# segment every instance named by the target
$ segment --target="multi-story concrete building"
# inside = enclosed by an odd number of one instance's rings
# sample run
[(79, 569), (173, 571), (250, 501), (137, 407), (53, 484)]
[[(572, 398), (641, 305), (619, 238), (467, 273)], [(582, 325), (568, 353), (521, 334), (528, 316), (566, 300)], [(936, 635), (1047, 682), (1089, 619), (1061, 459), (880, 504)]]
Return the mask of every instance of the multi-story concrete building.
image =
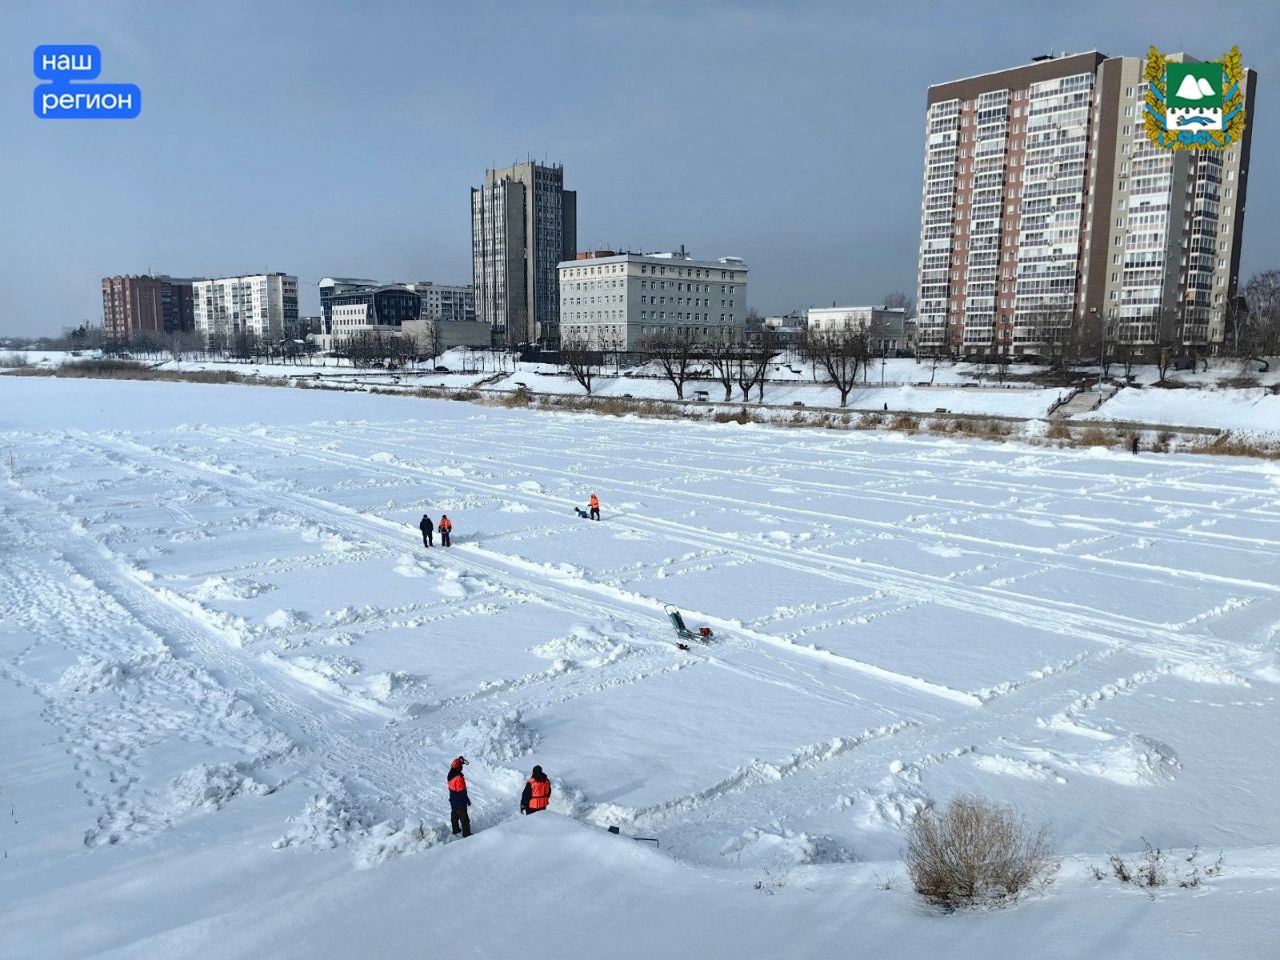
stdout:
[(374, 280), (353, 278), (325, 277), (319, 281), (318, 285), (321, 307), (321, 325), (318, 333), (322, 335), (332, 335), (332, 324), (331, 307), (333, 298), (337, 295), (356, 290), (372, 289), (382, 285)]
[(681, 248), (681, 252), (645, 254), (596, 251), (559, 264), (561, 341), (601, 350), (634, 350), (647, 337), (670, 332), (686, 332), (696, 340), (742, 335), (746, 319), (747, 265), (739, 258), (727, 257), (714, 261), (692, 260)]
[(296, 277), (280, 273), (269, 273), (197, 281), (193, 284), (195, 329), (209, 340), (227, 340), (245, 334), (267, 339), (284, 338), (286, 327), (295, 328), (298, 321), (298, 290)]
[(422, 321), (447, 323), (476, 321), (475, 292), (473, 285), (459, 285), (439, 284), (427, 281), (406, 284), (407, 288), (416, 292), (421, 296), (422, 304), (421, 317)]
[(550, 345), (559, 339), (559, 300), (557, 264), (574, 256), (577, 244), (577, 218), (576, 191), (565, 191), (562, 165), (545, 166), (531, 161), (487, 172), (485, 185), (471, 190), (474, 294), (477, 319), (493, 324), (499, 338), (510, 344), (539, 341)]
[[(1176, 323), (1181, 347), (1200, 348), (1221, 341), (1226, 307), (1236, 291), (1250, 135), (1221, 153), (1159, 150), (1147, 143), (1143, 126), (1143, 60), (1092, 53), (1038, 58), (1028, 65), (929, 87), (927, 112), (916, 340), (919, 351), (1033, 352), (1080, 334), (1133, 337), (1133, 343), (1154, 345), (1159, 318)], [(1245, 112), (1252, 114), (1256, 74), (1248, 70), (1245, 85)]]
[(908, 347), (905, 308), (889, 308), (882, 306), (834, 306), (822, 308), (810, 308), (807, 314), (807, 329), (818, 332), (854, 329), (869, 335), (871, 352), (881, 356), (892, 355)]
[(145, 332), (158, 335), (191, 331), (194, 327), (193, 280), (162, 276), (117, 276), (102, 278), (103, 322), (106, 339), (115, 342), (123, 342)]
[(404, 324), (417, 323), (421, 310), (421, 296), (403, 285), (382, 285), (375, 287), (354, 289), (332, 295), (329, 302), (332, 331), (325, 339), (332, 341), (329, 346), (357, 336), (375, 333), (399, 335)]

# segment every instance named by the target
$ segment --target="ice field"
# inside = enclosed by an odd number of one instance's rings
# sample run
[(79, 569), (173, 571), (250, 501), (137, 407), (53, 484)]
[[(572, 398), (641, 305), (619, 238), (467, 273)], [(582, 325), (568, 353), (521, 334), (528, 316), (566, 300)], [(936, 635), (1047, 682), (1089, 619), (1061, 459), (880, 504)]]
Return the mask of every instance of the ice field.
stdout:
[[(1203, 955), (1184, 935), (1231, 936), (1242, 956), (1263, 954), (1280, 896), (1280, 464), (1224, 457), (1158, 456), (937, 438), (548, 414), (438, 401), (268, 388), (0, 377), (0, 756), (2, 956), (243, 956), (265, 943), (270, 956), (347, 956), (352, 948), (418, 950), (460, 930), (477, 947), (516, 949), (532, 924), (548, 950), (606, 916), (641, 938), (611, 943), (614, 956), (645, 955), (646, 910), (669, 910), (688, 931), (670, 950), (770, 948), (801, 957), (864, 946), (890, 957), (944, 944), (992, 957), (980, 924), (1014, 926), (1017, 937), (1061, 936), (1062, 957), (1123, 933), (1173, 956)], [(1061, 881), (1039, 901), (948, 925), (915, 904), (898, 863), (904, 825), (922, 804), (976, 791), (1052, 826), (1064, 863)], [(1166, 848), (1225, 850), (1223, 879), (1201, 890), (1147, 896), (1084, 878), (1085, 865), (1143, 846), (1141, 837)], [(445, 768), (466, 753), (475, 839), (448, 839)], [(516, 799), (534, 762), (554, 779), (553, 817), (519, 819)], [(715, 632), (711, 644), (680, 651), (662, 605)], [(454, 547), (424, 549), (416, 526), (422, 513), (453, 518)], [(533, 857), (557, 872), (529, 902), (521, 871)], [(604, 505), (599, 524), (573, 515), (594, 490)], [(755, 884), (761, 877), (790, 879), (767, 898)]]

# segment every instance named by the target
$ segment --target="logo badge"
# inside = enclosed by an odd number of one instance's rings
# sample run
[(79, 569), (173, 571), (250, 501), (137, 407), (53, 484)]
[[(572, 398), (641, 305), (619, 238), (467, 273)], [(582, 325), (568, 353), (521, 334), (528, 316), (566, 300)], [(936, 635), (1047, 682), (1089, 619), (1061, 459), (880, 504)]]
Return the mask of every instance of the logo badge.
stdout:
[(1239, 140), (1243, 133), (1245, 120), (1243, 83), (1244, 74), (1237, 45), (1218, 62), (1200, 63), (1170, 62), (1153, 46), (1148, 53), (1145, 76), (1147, 82), (1145, 124), (1147, 136), (1157, 147), (1173, 150), (1220, 150)]

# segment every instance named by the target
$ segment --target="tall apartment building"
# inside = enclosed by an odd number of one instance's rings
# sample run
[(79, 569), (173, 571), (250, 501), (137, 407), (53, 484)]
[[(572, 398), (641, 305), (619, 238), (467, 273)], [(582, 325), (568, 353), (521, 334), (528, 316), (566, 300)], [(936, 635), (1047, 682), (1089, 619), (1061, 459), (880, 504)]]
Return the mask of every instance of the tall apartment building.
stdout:
[(193, 280), (162, 276), (117, 276), (102, 278), (103, 322), (106, 337), (109, 341), (124, 342), (141, 333), (159, 334), (189, 332), (194, 328)]
[[(1144, 60), (1093, 53), (1038, 58), (1028, 65), (929, 87), (919, 265), (917, 348), (923, 352), (941, 351), (1035, 353), (1079, 330), (1154, 349), (1161, 325), (1175, 327), (1179, 347), (1205, 350), (1223, 341), (1227, 306), (1236, 293), (1250, 142), (1248, 128), (1242, 141), (1221, 152), (1161, 151), (1147, 141), (1144, 129)], [(1245, 112), (1252, 115), (1257, 73), (1247, 70), (1245, 84)], [(1176, 53), (1169, 60), (1192, 60)]]
[(747, 266), (740, 258), (727, 257), (714, 261), (693, 260), (682, 251), (677, 253), (635, 254), (599, 250), (559, 264), (560, 290), (561, 341), (599, 350), (634, 350), (646, 337), (681, 330), (695, 339), (709, 339), (729, 335), (740, 337), (745, 329)]
[(485, 185), (471, 190), (473, 259), (473, 278), (477, 318), (493, 325), (499, 338), (510, 344), (539, 341), (550, 344), (558, 341), (560, 304), (557, 265), (573, 257), (577, 247), (577, 218), (576, 191), (565, 191), (562, 165), (545, 166), (531, 161), (486, 172)]
[(194, 285), (194, 328), (209, 340), (220, 339), (227, 340), (241, 334), (249, 334), (268, 339), (281, 339), (285, 334), (286, 327), (295, 328), (298, 321), (298, 290), (296, 277), (280, 273), (271, 273), (196, 281)]
[(439, 284), (427, 281), (419, 281), (414, 283), (406, 284), (407, 288), (418, 293), (422, 298), (421, 320), (431, 322), (472, 322), (476, 321), (475, 290), (473, 285), (457, 285)]

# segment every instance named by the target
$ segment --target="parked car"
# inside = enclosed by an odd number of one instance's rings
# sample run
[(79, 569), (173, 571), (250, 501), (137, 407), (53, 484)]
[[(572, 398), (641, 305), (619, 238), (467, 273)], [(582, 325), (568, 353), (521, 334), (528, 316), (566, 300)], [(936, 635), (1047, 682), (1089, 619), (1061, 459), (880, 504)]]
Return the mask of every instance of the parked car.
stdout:
[(434, 367), (434, 372), (441, 373), (449, 373), (451, 372), (449, 368), (445, 366), (438, 365)]

